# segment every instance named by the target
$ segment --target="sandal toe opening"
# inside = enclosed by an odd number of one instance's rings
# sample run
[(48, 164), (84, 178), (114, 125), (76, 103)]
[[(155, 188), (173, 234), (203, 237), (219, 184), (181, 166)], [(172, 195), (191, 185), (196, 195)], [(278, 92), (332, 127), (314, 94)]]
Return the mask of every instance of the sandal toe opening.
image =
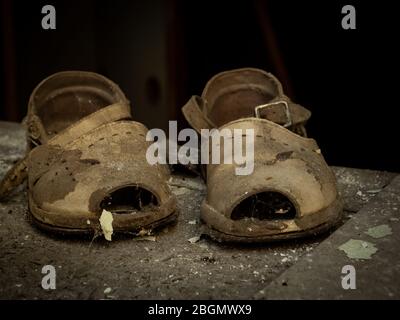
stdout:
[(143, 212), (155, 210), (153, 209), (160, 206), (159, 201), (155, 194), (148, 190), (140, 186), (124, 186), (113, 191), (102, 200), (99, 207), (103, 210), (106, 210), (115, 214), (132, 214), (138, 212)]
[(231, 216), (231, 220), (239, 220), (247, 218), (262, 220), (288, 220), (293, 219), (297, 216), (296, 208), (292, 202), (284, 195), (278, 192), (272, 191), (262, 192), (251, 195), (237, 204), (232, 211)]

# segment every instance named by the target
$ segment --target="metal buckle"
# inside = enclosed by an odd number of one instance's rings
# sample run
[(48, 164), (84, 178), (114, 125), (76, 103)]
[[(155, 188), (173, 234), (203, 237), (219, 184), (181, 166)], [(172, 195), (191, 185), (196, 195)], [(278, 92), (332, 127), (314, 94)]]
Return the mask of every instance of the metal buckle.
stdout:
[(274, 105), (283, 104), (285, 109), (285, 113), (287, 120), (284, 125), (282, 126), (286, 128), (292, 126), (292, 120), (290, 112), (288, 103), (285, 101), (284, 100), (280, 100), (275, 102), (269, 103), (255, 107), (255, 115), (257, 118), (261, 118), (260, 115), (260, 110), (262, 110), (270, 107)]

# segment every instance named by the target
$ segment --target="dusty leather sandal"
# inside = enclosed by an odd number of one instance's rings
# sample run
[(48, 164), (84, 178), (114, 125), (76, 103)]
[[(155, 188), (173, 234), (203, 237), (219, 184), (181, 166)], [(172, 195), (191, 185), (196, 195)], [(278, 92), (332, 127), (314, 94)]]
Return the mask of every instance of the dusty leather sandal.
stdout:
[(254, 129), (254, 171), (249, 175), (235, 175), (236, 164), (208, 164), (206, 169), (207, 185), (207, 195), (201, 206), (201, 218), (205, 224), (205, 233), (220, 241), (261, 242), (302, 237), (315, 234), (327, 230), (340, 220), (342, 205), (337, 189), (335, 176), (326, 163), (316, 142), (306, 137), (305, 124), (311, 114), (307, 109), (293, 102), (284, 95), (281, 84), (273, 75), (257, 69), (248, 68), (219, 73), (207, 83), (201, 97), (193, 96), (181, 110), (189, 123), (199, 134), (201, 129), (243, 129)]
[(142, 124), (131, 120), (130, 104), (118, 86), (108, 79), (95, 73), (76, 71), (56, 73), (43, 81), (35, 88), (30, 98), (27, 115), (24, 121), (27, 131), (27, 137), (30, 150), (25, 158), (16, 164), (6, 175), (0, 185), (0, 197), (5, 197), (27, 177), (28, 183), (29, 210), (34, 222), (43, 228), (66, 233), (76, 233), (99, 232), (101, 228), (99, 220), (104, 210), (112, 215), (112, 232), (133, 232), (153, 229), (172, 221), (176, 216), (176, 201), (168, 186), (169, 170), (166, 165), (150, 165), (146, 159), (146, 151), (149, 143), (146, 139), (147, 128)]

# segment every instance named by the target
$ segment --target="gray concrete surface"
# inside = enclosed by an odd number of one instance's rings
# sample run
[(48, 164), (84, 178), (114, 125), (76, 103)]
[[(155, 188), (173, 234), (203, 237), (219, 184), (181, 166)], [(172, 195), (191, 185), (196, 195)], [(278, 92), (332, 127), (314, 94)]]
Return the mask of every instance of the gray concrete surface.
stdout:
[[(303, 257), (295, 264), (265, 288), (256, 294), (255, 298), (272, 299), (319, 299), (323, 298), (336, 299), (400, 299), (400, 252), (399, 248), (400, 238), (400, 176), (397, 176), (391, 183), (368, 204), (361, 209), (354, 217), (325, 240), (314, 250)], [(373, 249), (375, 253), (370, 256), (355, 256), (339, 248), (350, 240), (362, 240), (362, 246), (355, 251)], [(355, 276), (354, 287), (343, 290), (341, 277), (347, 275), (347, 271), (342, 273), (342, 268), (347, 265), (354, 266)], [(372, 230), (383, 230), (386, 232), (371, 233), (371, 228), (380, 228)]]
[[(180, 213), (177, 224), (169, 227), (149, 238), (120, 237), (109, 243), (101, 238), (91, 239), (54, 236), (40, 231), (32, 225), (27, 217), (27, 205), (26, 190), (22, 185), (9, 200), (0, 204), (0, 299), (246, 299), (274, 297), (274, 291), (269, 291), (270, 297), (262, 293), (283, 274), (315, 251), (319, 244), (324, 245), (328, 234), (308, 239), (264, 245), (232, 245), (215, 243), (201, 235), (199, 217), (200, 203), (206, 192), (204, 184), (199, 178), (180, 175), (173, 175), (170, 185), (177, 197)], [(333, 168), (338, 179), (339, 189), (345, 200), (345, 213), (340, 231), (356, 218), (360, 209), (367, 204), (374, 204), (375, 199), (396, 175), (391, 173), (345, 168)], [(24, 132), (18, 124), (0, 122), (0, 177), (24, 153)], [(49, 264), (55, 266), (57, 271), (56, 289), (48, 291), (41, 288), (42, 267)], [(335, 269), (334, 285), (325, 287), (328, 292), (335, 289), (337, 278)], [(193, 244), (188, 240), (198, 235), (201, 239)], [(387, 266), (388, 270), (394, 267), (393, 263)], [(325, 260), (337, 258), (327, 256)], [(370, 277), (375, 277), (376, 273), (370, 273)], [(323, 293), (317, 297), (324, 297)]]

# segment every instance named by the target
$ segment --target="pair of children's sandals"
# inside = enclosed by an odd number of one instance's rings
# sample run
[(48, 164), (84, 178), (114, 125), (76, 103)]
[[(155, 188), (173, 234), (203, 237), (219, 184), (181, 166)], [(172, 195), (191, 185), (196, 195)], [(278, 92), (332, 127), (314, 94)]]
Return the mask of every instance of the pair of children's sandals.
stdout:
[[(30, 97), (27, 116), (24, 121), (27, 130), (28, 152), (6, 175), (0, 185), (0, 197), (4, 198), (27, 177), (29, 209), (33, 221), (42, 228), (65, 233), (95, 233), (102, 229), (102, 214), (109, 213), (113, 232), (136, 232), (140, 230), (152, 230), (175, 220), (177, 215), (176, 200), (168, 185), (169, 169), (165, 164), (150, 164), (146, 159), (146, 151), (150, 143), (146, 139), (147, 127), (132, 119), (129, 102), (118, 86), (108, 79), (95, 73), (76, 71), (56, 73), (42, 81), (35, 89)], [(262, 242), (306, 236), (327, 230), (339, 221), (342, 209), (334, 174), (327, 165), (316, 142), (306, 136), (305, 124), (312, 113), (285, 96), (280, 82), (272, 75), (261, 70), (246, 68), (216, 74), (207, 84), (201, 96), (193, 96), (182, 110), (189, 124), (199, 133), (204, 129), (254, 129), (254, 171), (248, 175), (236, 175), (234, 164), (210, 164), (206, 166), (207, 195), (201, 206), (201, 218), (209, 235), (218, 241), (249, 242)]]

